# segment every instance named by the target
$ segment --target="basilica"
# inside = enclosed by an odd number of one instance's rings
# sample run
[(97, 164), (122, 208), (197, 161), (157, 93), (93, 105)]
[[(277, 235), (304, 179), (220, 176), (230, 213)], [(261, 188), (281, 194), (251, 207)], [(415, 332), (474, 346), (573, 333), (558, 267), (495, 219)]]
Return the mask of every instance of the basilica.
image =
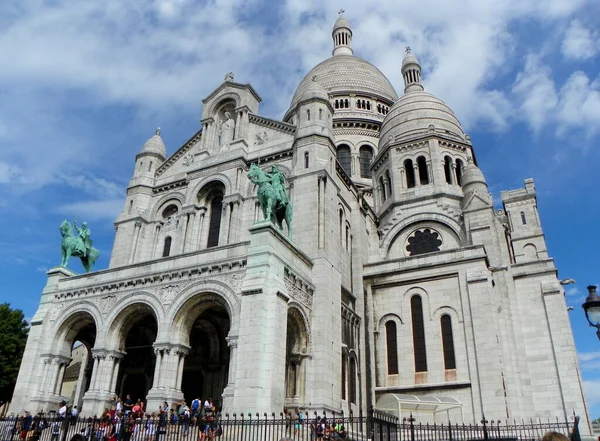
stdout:
[[(81, 407), (82, 414), (100, 414), (115, 395), (146, 399), (148, 410), (157, 409), (160, 403), (211, 397), (225, 412), (279, 412), (287, 408), (365, 413), (371, 406), (403, 417), (412, 414), (421, 421), (474, 421), (482, 419), (570, 418), (574, 411), (582, 417), (582, 433), (588, 426), (586, 405), (564, 294), (553, 259), (549, 256), (537, 208), (535, 183), (527, 178), (522, 188), (501, 192), (501, 206), (495, 208), (477, 158), (477, 150), (450, 107), (423, 88), (419, 61), (409, 48), (397, 69), (405, 83), (400, 95), (379, 69), (353, 54), (353, 34), (349, 22), (340, 15), (332, 30), (333, 55), (314, 67), (299, 84), (281, 120), (260, 116), (260, 93), (250, 85), (236, 82), (232, 73), (204, 100), (199, 128), (184, 145), (168, 153), (159, 131), (145, 142), (132, 162), (133, 172), (115, 228), (115, 238), (109, 268), (79, 275), (64, 267), (51, 268), (31, 329), (10, 411), (50, 409), (64, 399)], [(265, 221), (255, 182), (247, 174), (255, 166), (259, 173), (277, 173), (291, 208), (289, 224)], [(74, 368), (73, 347), (81, 353)]]

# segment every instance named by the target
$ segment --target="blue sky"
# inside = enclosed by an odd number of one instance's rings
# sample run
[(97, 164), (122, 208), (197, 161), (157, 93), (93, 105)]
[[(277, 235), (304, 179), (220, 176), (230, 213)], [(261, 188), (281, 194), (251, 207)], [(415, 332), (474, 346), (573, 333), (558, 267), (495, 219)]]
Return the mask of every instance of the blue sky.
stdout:
[[(478, 162), (497, 201), (501, 190), (522, 187), (524, 178), (535, 178), (541, 217), (551, 257), (555, 257), (560, 278), (575, 278), (578, 284), (567, 287), (567, 302), (576, 308), (570, 313), (592, 418), (600, 417), (600, 343), (581, 312), (586, 285), (600, 283), (600, 268), (596, 251), (600, 240), (598, 183), (600, 155), (600, 2), (592, 0), (429, 0), (425, 2), (393, 0), (366, 1), (268, 0), (210, 0), (90, 0), (83, 2), (60, 0), (1, 0), (0, 5), (0, 53), (4, 62), (0, 72), (0, 206), (0, 221), (0, 301), (7, 301), (32, 317), (46, 278), (45, 271), (60, 262), (58, 226), (64, 217), (89, 222), (95, 243), (102, 253), (96, 267), (106, 268), (114, 235), (113, 222), (123, 205), (124, 192), (133, 168), (135, 155), (159, 125), (170, 154), (198, 130), (202, 99), (221, 83), (226, 72), (235, 71), (236, 81), (251, 83), (262, 96), (261, 114), (281, 119), (297, 84), (311, 67), (331, 55), (330, 31), (341, 7), (353, 26), (355, 54), (377, 65), (401, 93), (400, 66), (405, 46), (409, 44), (422, 63), (425, 87), (452, 107), (474, 142)], [(73, 259), (72, 268), (81, 271), (80, 264)]]

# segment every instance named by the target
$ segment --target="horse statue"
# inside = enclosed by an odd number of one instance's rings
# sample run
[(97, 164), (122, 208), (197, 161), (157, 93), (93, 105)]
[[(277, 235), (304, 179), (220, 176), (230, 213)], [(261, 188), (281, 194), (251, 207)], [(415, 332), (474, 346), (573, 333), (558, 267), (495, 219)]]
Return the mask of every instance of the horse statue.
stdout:
[(292, 205), (287, 196), (283, 183), (285, 178), (281, 172), (273, 165), (271, 173), (266, 173), (259, 167), (255, 164), (251, 164), (248, 174), (249, 180), (258, 186), (258, 200), (264, 216), (264, 220), (269, 220), (283, 230), (283, 221), (285, 221), (288, 232), (288, 238), (291, 238), (292, 229), (291, 225), (292, 217)]
[[(82, 264), (87, 272), (91, 272), (93, 265), (100, 255), (99, 251), (91, 245), (91, 241), (88, 235), (85, 241), (82, 237), (74, 235), (71, 223), (67, 220), (65, 220), (61, 223), (60, 230), (62, 238), (61, 249), (62, 259), (61, 266), (66, 268), (71, 256), (78, 257), (81, 259)], [(90, 245), (86, 248), (86, 241)]]

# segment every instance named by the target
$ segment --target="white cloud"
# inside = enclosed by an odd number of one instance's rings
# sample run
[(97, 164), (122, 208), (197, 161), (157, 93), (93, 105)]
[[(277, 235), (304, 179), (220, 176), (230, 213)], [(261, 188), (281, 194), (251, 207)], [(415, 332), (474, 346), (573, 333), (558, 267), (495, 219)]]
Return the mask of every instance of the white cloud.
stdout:
[(592, 407), (600, 404), (600, 380), (583, 380), (583, 384), (588, 405)]
[(558, 100), (551, 69), (547, 66), (542, 64), (537, 56), (529, 55), (526, 60), (524, 70), (518, 74), (512, 90), (520, 104), (521, 116), (527, 120), (532, 130), (537, 133), (542, 129), (551, 113), (556, 107)]
[(569, 59), (580, 60), (588, 59), (596, 55), (600, 48), (600, 40), (597, 31), (593, 33), (588, 29), (578, 20), (572, 20), (565, 34), (561, 49), (564, 57)]
[(588, 76), (582, 71), (577, 71), (572, 74), (561, 88), (559, 94), (559, 104), (557, 110), (557, 118), (559, 125), (558, 130), (559, 134), (565, 134), (568, 130), (575, 129), (582, 129), (589, 137), (600, 130), (600, 82), (598, 80), (591, 82)]

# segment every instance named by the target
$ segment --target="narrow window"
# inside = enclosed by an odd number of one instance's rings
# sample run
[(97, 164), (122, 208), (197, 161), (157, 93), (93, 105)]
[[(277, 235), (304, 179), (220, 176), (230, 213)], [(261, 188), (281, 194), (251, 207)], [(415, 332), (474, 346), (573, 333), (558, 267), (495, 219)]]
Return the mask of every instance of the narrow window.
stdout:
[(372, 172), (370, 169), (370, 165), (372, 161), (373, 155), (373, 151), (371, 147), (367, 146), (361, 146), (359, 150), (360, 174), (361, 178), (368, 178), (368, 179), (372, 178)]
[(219, 240), (221, 222), (223, 203), (223, 199), (222, 195), (217, 195), (213, 197), (210, 206), (210, 218), (208, 235), (207, 248), (218, 246)]
[(304, 155), (304, 164), (305, 168), (309, 168), (309, 152), (305, 152)]
[(172, 240), (171, 236), (167, 236), (164, 241), (163, 252), (162, 257), (167, 257), (170, 255), (170, 251), (172, 242)]
[(341, 208), (339, 211), (339, 230), (340, 246), (343, 242), (342, 240), (343, 222), (343, 211)]
[(463, 164), (462, 160), (458, 159), (456, 161), (456, 181), (459, 186), (462, 186), (462, 174)]
[(143, 167), (143, 161), (140, 161), (139, 167), (139, 171), (141, 171)]
[(350, 226), (346, 225), (345, 232), (345, 246), (347, 253), (349, 250), (349, 227)]
[(338, 109), (339, 107), (339, 100), (336, 99), (335, 102), (335, 109)]
[(419, 181), (421, 185), (425, 185), (429, 184), (428, 168), (427, 165), (426, 158), (422, 156), (421, 156), (417, 158), (417, 162), (419, 175)]
[(319, 120), (322, 120), (322, 110), (323, 109), (319, 108)]
[(522, 224), (525, 225), (527, 224), (526, 220), (526, 216), (524, 212), (522, 210), (520, 213)]
[(153, 162), (151, 161), (150, 160), (148, 168), (148, 172), (150, 172), (152, 170), (152, 166)]
[(415, 178), (415, 174), (412, 160), (408, 159), (404, 162), (405, 173), (406, 175), (406, 180), (407, 188), (411, 188), (415, 187), (416, 183)]
[(379, 180), (379, 182), (381, 190), (381, 201), (383, 204), (387, 198), (386, 191), (386, 187), (382, 177), (380, 177)]
[(367, 110), (371, 110), (371, 107), (370, 102), (367, 101), (366, 105), (367, 103)]
[(449, 156), (445, 156), (444, 161), (444, 167), (445, 179), (448, 184), (452, 183), (451, 175), (452, 171), (451, 166), (451, 159)]
[(307, 109), (307, 121), (310, 121), (310, 109)]
[(388, 195), (391, 196), (392, 194), (392, 183), (391, 176), (389, 170), (386, 170), (386, 176), (388, 188)]
[(349, 104), (349, 100), (347, 99), (345, 99), (345, 108), (349, 108), (350, 107)]
[(386, 331), (387, 358), (388, 375), (395, 375), (399, 373), (398, 366), (397, 338), (397, 330), (396, 323), (391, 320), (385, 323)]
[(446, 370), (452, 369), (456, 369), (455, 355), (452, 328), (451, 317), (446, 314), (441, 316), (441, 324), (442, 338), (444, 361), (444, 366)]
[(346, 354), (342, 354), (342, 370), (341, 368), (342, 375), (341, 381), (342, 381), (341, 399), (345, 401), (347, 397), (346, 390), (347, 376), (346, 372), (347, 366), (347, 358)]
[(422, 299), (418, 294), (411, 297), (411, 311), (413, 334), (414, 360), (415, 362), (415, 372), (427, 372), (427, 364), (425, 340), (424, 325), (422, 306)]
[(131, 200), (129, 201), (128, 214), (131, 214), (132, 213), (133, 205), (133, 200)]
[(356, 105), (356, 106), (359, 110), (361, 107), (361, 105), (360, 100), (357, 100)]
[(356, 360), (352, 357), (350, 361), (349, 384), (349, 399), (352, 404), (356, 404), (356, 379), (357, 375)]
[(344, 170), (348, 176), (351, 176), (351, 151), (349, 146), (345, 144), (341, 144), (337, 149), (337, 159), (341, 166)]

